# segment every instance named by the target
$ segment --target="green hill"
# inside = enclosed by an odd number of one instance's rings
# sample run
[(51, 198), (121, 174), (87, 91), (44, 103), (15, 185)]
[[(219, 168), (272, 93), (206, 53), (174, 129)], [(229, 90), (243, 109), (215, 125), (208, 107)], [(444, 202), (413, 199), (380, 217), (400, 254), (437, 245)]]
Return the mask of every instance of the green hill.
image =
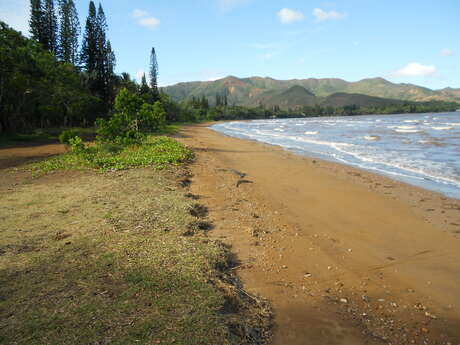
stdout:
[(336, 93), (327, 97), (322, 104), (323, 106), (342, 107), (349, 105), (356, 105), (360, 107), (378, 107), (399, 104), (403, 104), (405, 101), (364, 95), (362, 94)]
[[(279, 105), (285, 108), (318, 103), (329, 102), (340, 104), (344, 102), (361, 102), (369, 106), (381, 104), (381, 99), (361, 98), (355, 94), (373, 97), (390, 99), (391, 104), (398, 100), (424, 102), (436, 100), (441, 101), (460, 101), (460, 89), (451, 89), (433, 90), (411, 84), (398, 84), (392, 83), (382, 78), (372, 78), (354, 82), (349, 82), (337, 78), (280, 80), (259, 77), (241, 78), (230, 76), (216, 81), (181, 83), (161, 88), (176, 101), (182, 101), (196, 97), (206, 96), (212, 104), (216, 94), (227, 94), (229, 103), (235, 105), (256, 106), (261, 104), (269, 106), (274, 105)], [(345, 95), (337, 95), (328, 101), (323, 99), (334, 94), (353, 94), (348, 101)]]
[(275, 91), (269, 98), (267, 94), (265, 97), (260, 99), (260, 103), (261, 103), (267, 106), (271, 106), (278, 105), (282, 108), (304, 106), (312, 106), (319, 103), (319, 99), (312, 93), (305, 88), (296, 84), (287, 90), (280, 93)]

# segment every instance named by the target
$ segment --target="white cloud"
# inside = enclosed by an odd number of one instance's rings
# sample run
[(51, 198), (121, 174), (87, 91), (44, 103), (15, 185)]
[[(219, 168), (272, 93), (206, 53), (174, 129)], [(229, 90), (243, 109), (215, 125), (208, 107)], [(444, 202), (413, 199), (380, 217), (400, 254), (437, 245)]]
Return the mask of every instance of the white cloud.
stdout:
[(147, 11), (140, 9), (134, 9), (131, 15), (135, 20), (137, 24), (151, 29), (155, 29), (156, 28), (160, 25), (161, 21), (158, 19), (150, 15)]
[(240, 6), (241, 6), (249, 2), (251, 0), (218, 0), (218, 5), (222, 11), (228, 11)]
[(425, 65), (415, 62), (411, 62), (413, 63), (409, 63), (405, 66), (398, 70), (391, 73), (392, 78), (393, 77), (427, 77), (435, 75), (437, 71), (436, 67), (433, 65)]
[(277, 14), (281, 22), (281, 23), (286, 24), (292, 23), (298, 21), (303, 21), (305, 17), (303, 13), (299, 11), (292, 10), (287, 8), (282, 8)]
[(313, 11), (313, 15), (315, 16), (317, 21), (334, 20), (340, 19), (346, 16), (345, 15), (345, 14), (334, 11), (330, 11), (328, 12), (323, 10), (319, 8), (315, 8)]
[(138, 20), (138, 24), (149, 28), (154, 29), (158, 26), (160, 25), (160, 20), (154, 17), (146, 17)]
[(28, 21), (30, 13), (29, 7), (30, 5), (29, 1), (25, 0), (0, 0), (0, 20), (5, 22), (9, 26), (18, 31), (21, 31), (24, 35), (28, 36), (29, 32), (29, 26)]
[(454, 51), (450, 49), (446, 48), (447, 49), (442, 49), (440, 53), (443, 56), (451, 56), (455, 55)]
[(138, 9), (134, 9), (132, 13), (132, 17), (135, 18), (145, 17), (148, 16), (148, 12), (144, 10)]

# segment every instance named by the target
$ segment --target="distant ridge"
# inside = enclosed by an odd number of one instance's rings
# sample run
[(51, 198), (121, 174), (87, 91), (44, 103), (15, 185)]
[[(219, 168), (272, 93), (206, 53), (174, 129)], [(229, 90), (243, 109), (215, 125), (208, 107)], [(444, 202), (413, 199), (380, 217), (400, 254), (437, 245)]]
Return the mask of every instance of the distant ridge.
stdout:
[(460, 89), (447, 88), (440, 90), (435, 90), (411, 84), (396, 84), (382, 78), (369, 78), (354, 82), (348, 82), (344, 80), (335, 78), (278, 80), (267, 77), (238, 78), (234, 76), (230, 76), (215, 81), (199, 82), (185, 82), (161, 88), (176, 101), (182, 101), (196, 97), (206, 96), (212, 104), (216, 94), (227, 94), (229, 104), (249, 106), (257, 106), (261, 104), (269, 106), (278, 105), (283, 108), (318, 104), (336, 106), (355, 104), (361, 106), (373, 106), (394, 103), (398, 104), (402, 101), (415, 101), (419, 102), (434, 101), (445, 101), (460, 102)]

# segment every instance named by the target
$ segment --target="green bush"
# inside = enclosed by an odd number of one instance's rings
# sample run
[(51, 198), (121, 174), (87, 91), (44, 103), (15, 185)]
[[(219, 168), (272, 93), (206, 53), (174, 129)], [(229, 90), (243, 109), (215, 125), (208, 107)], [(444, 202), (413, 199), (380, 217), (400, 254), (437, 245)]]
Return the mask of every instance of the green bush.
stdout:
[(140, 130), (143, 132), (155, 131), (160, 129), (164, 127), (166, 122), (166, 113), (160, 101), (158, 101), (153, 104), (154, 105), (145, 103), (141, 106), (139, 113), (139, 118)]
[(69, 130), (64, 130), (59, 136), (59, 142), (65, 145), (70, 145), (70, 140), (78, 136), (78, 134), (75, 130), (71, 129), (67, 129)]
[(69, 144), (71, 148), (71, 151), (77, 153), (81, 153), (85, 151), (85, 145), (83, 141), (79, 136), (75, 136), (75, 137), (69, 139)]
[(115, 103), (115, 112), (110, 119), (98, 119), (96, 122), (98, 139), (103, 142), (111, 142), (126, 145), (138, 142), (143, 138), (144, 134), (162, 129), (165, 125), (166, 117), (166, 113), (160, 101), (153, 104), (144, 103), (140, 96), (130, 92), (126, 89), (122, 89), (116, 98)]

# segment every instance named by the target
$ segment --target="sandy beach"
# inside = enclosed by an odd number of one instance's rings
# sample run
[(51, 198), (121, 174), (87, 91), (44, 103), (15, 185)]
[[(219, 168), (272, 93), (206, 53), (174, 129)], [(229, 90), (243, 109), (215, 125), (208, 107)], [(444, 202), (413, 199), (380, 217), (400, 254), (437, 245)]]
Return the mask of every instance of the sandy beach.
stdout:
[(191, 190), (208, 208), (215, 227), (210, 236), (221, 240), (231, 246), (239, 261), (238, 272), (247, 290), (271, 302), (274, 310), (274, 345), (321, 344), (460, 344), (460, 201), (347, 166), (295, 155), (273, 146), (227, 137), (200, 125), (184, 127), (177, 138), (196, 151), (196, 162), (191, 166), (192, 174)]

